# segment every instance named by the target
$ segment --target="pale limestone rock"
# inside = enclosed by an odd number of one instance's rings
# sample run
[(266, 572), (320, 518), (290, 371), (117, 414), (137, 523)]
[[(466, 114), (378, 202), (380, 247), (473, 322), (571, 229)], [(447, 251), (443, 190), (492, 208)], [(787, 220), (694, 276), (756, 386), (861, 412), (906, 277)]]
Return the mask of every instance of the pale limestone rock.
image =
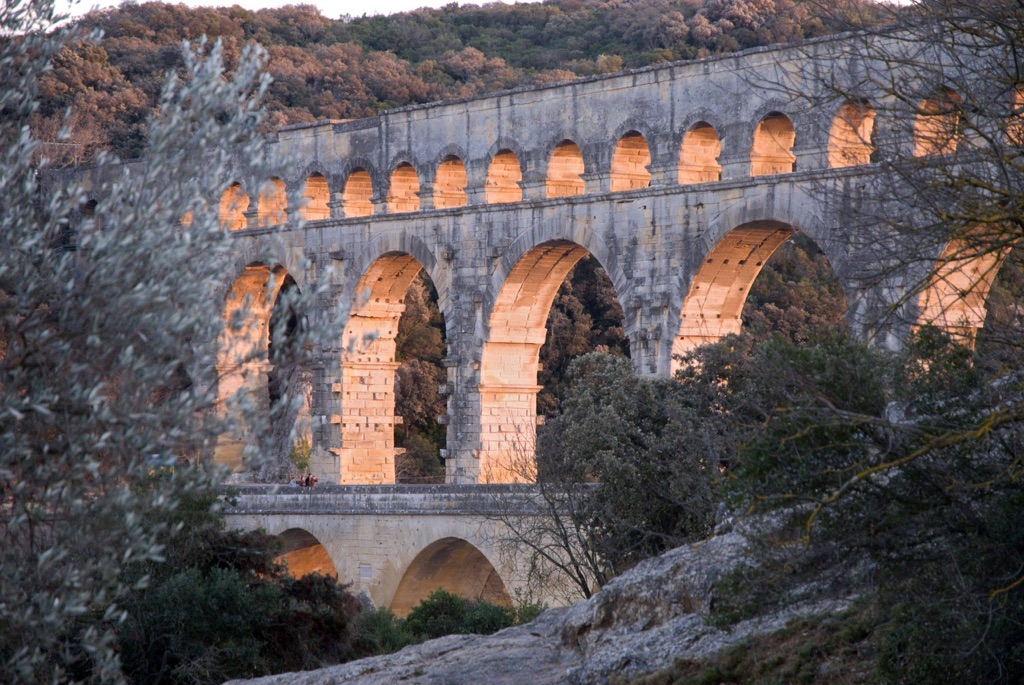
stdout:
[(712, 585), (719, 575), (736, 564), (744, 550), (743, 538), (738, 533), (729, 533), (692, 546), (681, 547), (644, 562), (611, 583), (591, 599), (568, 608), (550, 610), (528, 625), (513, 627), (490, 636), (450, 636), (405, 649), (397, 653), (310, 672), (285, 674), (246, 681), (233, 681), (234, 685), (321, 685), (348, 683), (379, 685), (398, 683), (430, 685), (544, 685), (548, 683), (605, 683), (613, 675), (643, 673), (669, 665), (676, 658), (701, 658), (750, 635), (780, 628), (792, 614), (745, 622), (727, 633), (706, 624), (704, 618), (711, 605)]

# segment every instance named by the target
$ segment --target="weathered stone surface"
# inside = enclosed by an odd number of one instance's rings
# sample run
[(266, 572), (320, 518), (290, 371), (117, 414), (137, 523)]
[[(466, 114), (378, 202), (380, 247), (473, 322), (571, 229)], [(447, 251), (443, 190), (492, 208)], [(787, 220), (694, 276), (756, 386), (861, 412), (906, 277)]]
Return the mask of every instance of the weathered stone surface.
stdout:
[(612, 582), (591, 599), (568, 608), (550, 610), (529, 624), (512, 628), (490, 636), (449, 636), (391, 654), (311, 672), (285, 674), (247, 681), (233, 681), (237, 685), (324, 685), (339, 683), (382, 685), (400, 682), (423, 684), (507, 685), (561, 683), (585, 685), (607, 683), (612, 676), (649, 672), (668, 665), (676, 658), (703, 658), (750, 635), (780, 629), (797, 610), (740, 623), (727, 633), (707, 624), (704, 618), (710, 607), (713, 583), (720, 574), (735, 565), (745, 549), (742, 536), (730, 532), (694, 546), (681, 547), (642, 564)]
[(529, 683), (533, 685), (564, 684), (568, 670), (577, 664), (574, 652), (563, 647), (559, 638), (565, 609), (554, 609), (529, 624), (508, 629), (491, 636), (449, 636), (407, 648), (395, 654), (365, 659), (334, 667), (309, 672), (285, 674), (234, 683), (252, 685), (322, 685), (357, 683), (364, 685), (392, 685), (400, 683), (441, 685), (507, 683)]

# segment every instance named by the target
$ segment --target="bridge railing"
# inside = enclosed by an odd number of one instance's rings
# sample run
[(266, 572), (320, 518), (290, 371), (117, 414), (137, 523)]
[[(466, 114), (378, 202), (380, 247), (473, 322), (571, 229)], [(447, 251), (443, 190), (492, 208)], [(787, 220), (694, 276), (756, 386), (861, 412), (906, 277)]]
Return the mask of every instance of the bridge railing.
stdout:
[(222, 488), (220, 492), (226, 515), (318, 514), (351, 515), (448, 515), (453, 514), (478, 515), (482, 517), (538, 514), (537, 486), (528, 484), (483, 484), (389, 485), (327, 485), (311, 487), (283, 485), (238, 485)]

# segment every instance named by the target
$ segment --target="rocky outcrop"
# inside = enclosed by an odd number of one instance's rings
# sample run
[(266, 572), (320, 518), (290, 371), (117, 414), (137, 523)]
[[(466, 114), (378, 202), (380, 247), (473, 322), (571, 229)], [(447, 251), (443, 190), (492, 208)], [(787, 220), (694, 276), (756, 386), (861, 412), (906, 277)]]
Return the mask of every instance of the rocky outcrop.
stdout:
[(707, 624), (705, 618), (711, 606), (712, 586), (721, 573), (735, 566), (744, 551), (744, 540), (738, 533), (726, 533), (699, 544), (678, 548), (644, 562), (615, 580), (590, 599), (573, 606), (549, 610), (533, 622), (501, 631), (491, 636), (453, 635), (404, 649), (394, 654), (370, 658), (316, 671), (284, 674), (245, 681), (232, 681), (231, 685), (391, 685), (398, 683), (425, 685), (543, 685), (561, 683), (584, 685), (607, 683), (612, 675), (625, 676), (652, 671), (670, 665), (675, 658), (700, 659), (749, 636), (780, 629), (795, 611), (740, 623), (727, 632)]

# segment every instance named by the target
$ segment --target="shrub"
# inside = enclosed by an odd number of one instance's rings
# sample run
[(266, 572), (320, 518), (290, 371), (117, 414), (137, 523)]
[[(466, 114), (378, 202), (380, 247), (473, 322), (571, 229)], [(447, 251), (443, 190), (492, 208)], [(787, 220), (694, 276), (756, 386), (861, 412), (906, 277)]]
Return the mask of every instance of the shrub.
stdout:
[(522, 624), (529, 623), (540, 616), (548, 608), (545, 604), (536, 602), (521, 604), (516, 607), (516, 624)]
[(309, 439), (303, 436), (297, 439), (293, 445), (289, 455), (290, 460), (299, 473), (305, 473), (309, 468), (311, 453), (311, 443)]
[(411, 632), (422, 640), (431, 639), (451, 634), (490, 634), (515, 624), (515, 612), (512, 608), (499, 606), (489, 602), (468, 600), (441, 589), (437, 589), (413, 609), (406, 620), (406, 624)]
[(388, 607), (382, 607), (378, 609), (365, 610), (356, 617), (353, 646), (359, 658), (392, 653), (410, 645), (420, 642), (403, 619), (398, 619)]
[(118, 646), (124, 671), (131, 682), (161, 685), (218, 683), (228, 679), (316, 668), (345, 661), (354, 657), (352, 624), (359, 604), (334, 578), (316, 574), (293, 579), (276, 559), (280, 547), (277, 539), (262, 532), (225, 530), (222, 519), (211, 511), (212, 497), (185, 499), (178, 514), (165, 529), (186, 528), (190, 534), (167, 537), (165, 563), (136, 564), (126, 571), (124, 582), (135, 587), (124, 603), (126, 619), (118, 628)]

